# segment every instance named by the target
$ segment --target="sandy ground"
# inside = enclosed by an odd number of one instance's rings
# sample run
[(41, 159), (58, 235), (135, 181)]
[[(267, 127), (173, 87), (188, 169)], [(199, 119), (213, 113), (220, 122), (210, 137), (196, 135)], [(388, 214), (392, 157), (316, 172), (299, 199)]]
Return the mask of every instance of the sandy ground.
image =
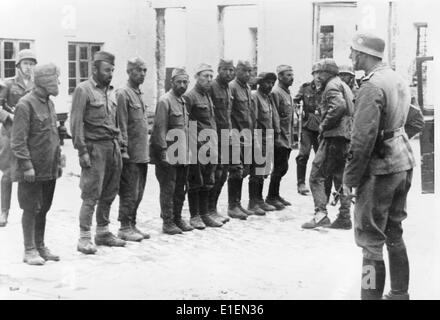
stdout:
[[(62, 257), (60, 263), (50, 262), (41, 267), (28, 266), (22, 262), (23, 251), (21, 225), (21, 213), (16, 202), (16, 185), (15, 185), (9, 226), (0, 229), (0, 299), (358, 299), (360, 291), (361, 251), (354, 243), (353, 231), (345, 231), (324, 229), (316, 230), (302, 230), (300, 225), (312, 217), (313, 205), (311, 196), (301, 196), (296, 193), (295, 157), (298, 150), (293, 151), (290, 161), (290, 171), (282, 183), (282, 195), (294, 204), (282, 212), (273, 212), (264, 217), (251, 217), (246, 221), (231, 221), (222, 228), (191, 232), (183, 235), (169, 236), (161, 233), (161, 222), (158, 198), (159, 190), (153, 166), (149, 167), (147, 187), (138, 218), (140, 227), (151, 233), (151, 239), (138, 243), (129, 243), (126, 248), (100, 248), (96, 256), (86, 256), (75, 251), (78, 235), (78, 214), (80, 205), (79, 170), (76, 155), (69, 139), (63, 149), (68, 161), (64, 176), (58, 182), (52, 209), (48, 217), (46, 242), (53, 251)], [(440, 299), (440, 288), (439, 211), (434, 195), (422, 195), (420, 184), (420, 165), (415, 170), (413, 185), (408, 201), (409, 216), (404, 225), (411, 266), (410, 291), (413, 299)], [(112, 219), (111, 230), (117, 232), (118, 226), (117, 217), (118, 199), (112, 207)], [(227, 197), (225, 188), (220, 199), (222, 212), (226, 211)], [(334, 219), (337, 213), (336, 207), (330, 207), (330, 219)], [(415, 153), (419, 154), (418, 139), (413, 144)], [(247, 185), (242, 192), (247, 206)], [(183, 216), (189, 216), (186, 202)]]

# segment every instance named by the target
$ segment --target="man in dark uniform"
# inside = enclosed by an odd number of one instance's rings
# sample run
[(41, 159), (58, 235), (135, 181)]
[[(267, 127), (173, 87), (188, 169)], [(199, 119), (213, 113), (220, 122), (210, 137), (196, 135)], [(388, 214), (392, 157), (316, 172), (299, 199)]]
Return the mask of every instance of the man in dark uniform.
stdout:
[(278, 80), (278, 84), (272, 88), (271, 96), (279, 118), (280, 136), (275, 142), (274, 153), (274, 166), (272, 171), (268, 194), (265, 202), (273, 206), (278, 210), (281, 210), (292, 204), (280, 196), (280, 185), (282, 177), (288, 172), (288, 163), (290, 155), (294, 142), (294, 132), (293, 128), (294, 116), (294, 109), (293, 102), (289, 88), (293, 84), (294, 78), (292, 66), (286, 65), (281, 65), (277, 67)]
[(100, 50), (94, 56), (92, 76), (88, 80), (81, 83), (75, 89), (72, 99), (71, 122), (71, 130), (74, 147), (78, 150), (81, 173), (80, 183), (82, 203), (80, 211), (80, 238), (78, 242), (77, 250), (85, 254), (95, 254), (97, 250), (91, 241), (91, 229), (93, 215), (97, 204), (96, 215), (97, 223), (95, 239), (95, 245), (113, 246), (120, 247), (125, 246), (125, 241), (112, 234), (109, 230), (109, 218), (111, 205), (119, 190), (120, 178), (122, 167), (122, 152), (126, 156), (126, 151), (122, 149), (122, 137), (116, 122), (117, 105), (115, 93), (111, 84), (114, 68), (114, 55)]
[[(264, 179), (269, 175), (273, 157), (273, 153), (274, 139), (279, 138), (280, 131), (279, 126), (279, 118), (270, 94), (277, 77), (275, 73), (263, 72), (258, 75), (257, 80), (258, 87), (257, 91), (252, 93), (254, 109), (255, 129), (254, 141), (253, 160), (250, 170), (249, 185), (249, 201), (248, 210), (253, 211), (255, 215), (264, 215), (266, 211), (273, 211), (277, 208), (266, 203), (263, 198)], [(256, 154), (261, 155), (261, 159), (256, 159)], [(266, 161), (259, 161), (264, 159)]]
[[(224, 223), (228, 222), (229, 218), (218, 213), (217, 205), (220, 194), (225, 182), (227, 181), (229, 166), (229, 158), (222, 162), (222, 143), (226, 144), (223, 147), (229, 148), (229, 132), (231, 128), (231, 122), (230, 118), (231, 110), (231, 95), (228, 84), (234, 79), (235, 73), (235, 68), (232, 60), (220, 59), (218, 67), (218, 74), (217, 78), (213, 80), (211, 87), (211, 96), (214, 106), (214, 111), (219, 145), (218, 146), (218, 163), (215, 172), (215, 180), (213, 188), (209, 192), (209, 213), (219, 220)], [(222, 131), (228, 131), (228, 136), (227, 140), (222, 140)]]
[(415, 165), (415, 159), (404, 128), (410, 104), (410, 92), (407, 84), (402, 77), (382, 62), (385, 44), (384, 40), (374, 35), (361, 33), (354, 36), (350, 56), (355, 70), (364, 70), (366, 75), (363, 79), (356, 100), (349, 160), (344, 171), (344, 193), (356, 195), (356, 203), (354, 212), (356, 244), (363, 249), (363, 264), (361, 294), (361, 299), (381, 299), (384, 289), (386, 272), (383, 257), (383, 246), (386, 245), (388, 250), (391, 290), (386, 299), (409, 299), (408, 289), (409, 281), (409, 264), (406, 248), (402, 236), (402, 221), (407, 217), (406, 202), (412, 179), (412, 170)]
[[(229, 166), (228, 189), (228, 215), (232, 218), (237, 218), (242, 220), (246, 220), (248, 216), (254, 213), (242, 207), (241, 202), (242, 189), (243, 179), (249, 174), (250, 164), (252, 161), (251, 157), (252, 147), (252, 132), (254, 124), (252, 120), (252, 102), (251, 91), (248, 83), (251, 77), (252, 67), (248, 61), (243, 61), (239, 60), (237, 64), (236, 73), (236, 79), (230, 82), (229, 87), (231, 92), (232, 102), (231, 116), (232, 138), (232, 151), (239, 149), (240, 157), (239, 161), (232, 161)], [(247, 131), (248, 136), (242, 136), (238, 142), (237, 133), (242, 133), (246, 134)], [(234, 152), (231, 152), (231, 159), (234, 160)], [(251, 155), (247, 159), (246, 155)]]
[(297, 168), (297, 183), (298, 193), (302, 195), (307, 195), (309, 192), (305, 184), (305, 179), (308, 161), (312, 147), (315, 153), (317, 152), (319, 145), (318, 138), (319, 134), (320, 114), (319, 105), (321, 97), (321, 87), (318, 80), (317, 63), (315, 63), (312, 68), (313, 81), (304, 83), (300, 88), (298, 93), (294, 98), (294, 103), (298, 104), (303, 100), (303, 110), (301, 115), (302, 119), (302, 127), (299, 152), (296, 158)]
[[(311, 188), (315, 206), (315, 211), (314, 218), (309, 222), (303, 224), (302, 227), (308, 229), (315, 228), (321, 226), (330, 226), (330, 221), (327, 215), (327, 206), (328, 198), (325, 185), (329, 178), (332, 177), (337, 190), (342, 189), (342, 180), (345, 164), (345, 159), (350, 140), (352, 116), (354, 111), (353, 99), (353, 95), (350, 88), (337, 76), (338, 72), (338, 68), (333, 59), (324, 59), (319, 62), (319, 80), (325, 89), (322, 94), (321, 114), (322, 118), (319, 128), (322, 137), (319, 148), (312, 165), (309, 184)], [(339, 213), (338, 217), (331, 226), (333, 228), (350, 229), (352, 226), (350, 218), (350, 198), (341, 192)]]
[[(185, 104), (185, 101), (182, 96), (187, 89), (189, 78), (185, 70), (180, 68), (175, 68), (172, 72), (172, 89), (158, 99), (156, 108), (154, 124), (150, 141), (150, 150), (151, 162), (155, 164), (156, 168), (156, 175), (160, 188), (160, 197), (161, 217), (163, 220), (163, 232), (167, 234), (174, 235), (193, 230), (193, 227), (183, 220), (181, 215), (183, 205), (185, 198), (185, 187), (187, 183), (188, 170), (187, 147), (188, 125), (188, 115)], [(178, 130), (182, 135), (180, 146), (183, 146), (183, 151), (176, 150), (183, 153), (176, 155), (184, 157), (183, 161), (178, 161), (171, 163), (168, 154), (172, 152), (168, 149), (174, 140), (169, 141), (166, 136), (173, 130)]]
[(11, 162), (12, 152), (10, 148), (10, 139), (13, 116), (16, 105), (19, 99), (32, 90), (34, 85), (33, 80), (33, 70), (37, 62), (35, 53), (29, 49), (25, 49), (18, 52), (16, 64), (16, 73), (15, 77), (5, 80), (4, 87), (0, 89), (0, 105), (3, 111), (9, 113), (10, 115), (0, 128), (0, 151), (1, 165), (0, 169), (3, 173), (1, 181), (1, 202), (0, 227), (6, 226), (8, 218), (10, 206), (12, 189), (11, 172), (10, 166)]
[(18, 181), (18, 201), (23, 212), (22, 223), (25, 252), (23, 261), (30, 265), (42, 265), (48, 260), (59, 261), (59, 257), (51, 253), (45, 245), (44, 239), (46, 223), (46, 216), (51, 206), (57, 178), (61, 176), (61, 166), (60, 143), (57, 126), (57, 118), (54, 105), (49, 96), (58, 96), (59, 70), (53, 63), (42, 66), (36, 67), (34, 76), (35, 86), (30, 93), (21, 98), (16, 106), (14, 122), (12, 127), (11, 146), (13, 154), (12, 177), (14, 181)]
[[(208, 200), (209, 192), (214, 185), (215, 163), (205, 163), (200, 158), (199, 152), (202, 146), (210, 145), (212, 151), (215, 147), (215, 156), (217, 153), (217, 131), (214, 110), (214, 105), (211, 99), (210, 93), (213, 76), (213, 70), (210, 65), (203, 63), (197, 67), (195, 78), (196, 82), (194, 88), (184, 95), (184, 97), (190, 121), (196, 122), (198, 131), (190, 132), (190, 137), (197, 145), (197, 158), (195, 158), (195, 164), (191, 163), (189, 166), (188, 181), (188, 201), (191, 218), (190, 223), (193, 227), (200, 230), (206, 227), (220, 227), (224, 224), (209, 213)], [(215, 136), (216, 140), (201, 140), (201, 131), (211, 130)], [(215, 162), (217, 162), (218, 158), (216, 155)]]
[(128, 152), (128, 157), (124, 158), (119, 191), (120, 200), (119, 205), (119, 219), (121, 226), (118, 235), (121, 239), (129, 241), (139, 241), (150, 238), (148, 234), (140, 230), (136, 226), (136, 219), (138, 207), (143, 197), (146, 182), (149, 158), (148, 131), (148, 122), (147, 107), (143, 100), (143, 93), (139, 86), (144, 82), (147, 71), (146, 63), (141, 57), (135, 57), (127, 61), (127, 71), (129, 78), (127, 85), (116, 92), (116, 95), (118, 107), (117, 112), (119, 129), (120, 127), (124, 147), (126, 147)]

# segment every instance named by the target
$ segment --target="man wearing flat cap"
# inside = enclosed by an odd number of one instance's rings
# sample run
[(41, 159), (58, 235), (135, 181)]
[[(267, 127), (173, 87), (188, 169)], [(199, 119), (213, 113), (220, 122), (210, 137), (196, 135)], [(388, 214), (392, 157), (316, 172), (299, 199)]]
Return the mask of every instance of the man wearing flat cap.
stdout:
[[(155, 164), (155, 172), (160, 188), (160, 197), (161, 217), (163, 220), (163, 225), (162, 229), (165, 234), (174, 235), (194, 230), (192, 226), (182, 219), (182, 209), (185, 198), (185, 188), (187, 183), (188, 169), (187, 147), (188, 127), (189, 123), (188, 114), (183, 96), (187, 89), (189, 81), (189, 77), (186, 71), (182, 68), (176, 68), (172, 71), (171, 84), (171, 89), (159, 98), (157, 103), (153, 128), (150, 141), (150, 151), (151, 163)], [(183, 136), (178, 142), (181, 149), (174, 152), (168, 149), (174, 142), (174, 140), (168, 140), (167, 137), (172, 131), (179, 133)], [(170, 153), (179, 159), (174, 162), (170, 160)]]
[(294, 142), (294, 132), (293, 128), (294, 116), (294, 109), (293, 102), (289, 88), (293, 84), (294, 76), (292, 67), (288, 65), (279, 65), (277, 68), (278, 83), (272, 88), (271, 96), (275, 107), (279, 117), (280, 137), (275, 141), (274, 160), (274, 164), (270, 181), (268, 194), (265, 201), (276, 208), (276, 210), (281, 210), (292, 204), (280, 196), (280, 185), (282, 177), (288, 172), (288, 163), (290, 155)]
[(112, 79), (114, 68), (114, 55), (104, 51), (97, 51), (94, 56), (92, 75), (89, 79), (79, 84), (73, 93), (71, 115), (71, 131), (74, 146), (78, 151), (80, 165), (82, 169), (80, 183), (82, 203), (80, 211), (80, 238), (78, 242), (77, 250), (85, 254), (95, 254), (97, 250), (91, 239), (91, 230), (93, 214), (97, 205), (96, 218), (97, 222), (95, 240), (96, 245), (124, 247), (126, 242), (112, 234), (109, 229), (110, 206), (118, 193), (122, 166), (122, 159), (121, 152), (125, 153), (120, 131), (116, 122), (117, 106), (115, 92), (110, 84)]
[(129, 78), (127, 84), (122, 88), (116, 91), (118, 125), (121, 131), (122, 138), (124, 147), (127, 148), (127, 156), (123, 158), (123, 165), (120, 182), (119, 195), (120, 199), (119, 206), (119, 220), (121, 225), (118, 235), (121, 239), (128, 241), (141, 241), (150, 237), (148, 234), (138, 229), (136, 225), (137, 210), (143, 197), (146, 182), (149, 157), (148, 132), (148, 122), (147, 107), (143, 100), (143, 93), (140, 87), (144, 82), (147, 71), (147, 67), (145, 61), (139, 57), (135, 57), (128, 60), (127, 65), (127, 71)]
[[(229, 221), (229, 217), (220, 214), (217, 205), (220, 194), (228, 176), (229, 164), (229, 157), (226, 157), (223, 162), (221, 158), (227, 156), (226, 152), (222, 152), (222, 148), (229, 148), (229, 137), (231, 126), (231, 121), (230, 117), (232, 104), (231, 95), (229, 84), (235, 77), (235, 68), (232, 60), (224, 59), (220, 59), (218, 66), (218, 76), (212, 82), (210, 93), (214, 106), (214, 111), (217, 130), (218, 142), (218, 163), (216, 167), (214, 178), (215, 179), (213, 188), (209, 192), (209, 200), (208, 202), (210, 214), (222, 222), (225, 223)], [(226, 134), (227, 132), (227, 139), (222, 139), (222, 132)]]
[(350, 57), (355, 70), (364, 70), (366, 75), (363, 79), (356, 98), (349, 159), (344, 172), (344, 192), (357, 196), (354, 213), (356, 243), (363, 249), (363, 257), (361, 299), (381, 299), (385, 283), (386, 273), (383, 255), (383, 245), (387, 246), (388, 252), (391, 290), (385, 297), (386, 299), (409, 300), (408, 288), (409, 282), (409, 262), (403, 237), (402, 221), (407, 217), (406, 206), (407, 195), (411, 186), (412, 172), (416, 162), (404, 128), (410, 105), (410, 90), (405, 80), (382, 61), (385, 44), (384, 40), (372, 34), (358, 33), (353, 40)]
[[(339, 229), (351, 229), (352, 225), (350, 217), (350, 200), (347, 195), (342, 192), (342, 180), (346, 157), (347, 152), (350, 140), (352, 116), (354, 111), (353, 96), (351, 89), (337, 76), (339, 71), (338, 67), (333, 59), (324, 59), (319, 62), (318, 73), (319, 82), (322, 84), (323, 88), (321, 108), (321, 122), (319, 126), (320, 137), (320, 144), (312, 165), (309, 181), (313, 197), (315, 208), (314, 218), (301, 226), (306, 229), (311, 229), (322, 226), (328, 226)], [(328, 196), (326, 192), (326, 185), (331, 177), (340, 195), (340, 203), (339, 214), (336, 220), (331, 224), (329, 219), (327, 210)]]
[(0, 169), (3, 173), (1, 181), (1, 202), (0, 227), (6, 226), (8, 218), (11, 200), (12, 187), (11, 174), (11, 161), (12, 153), (10, 147), (10, 139), (13, 116), (16, 104), (18, 103), (19, 99), (31, 91), (34, 85), (33, 78), (33, 70), (38, 62), (35, 53), (29, 49), (24, 49), (18, 52), (16, 62), (16, 73), (14, 77), (5, 80), (3, 88), (0, 85), (0, 103), (1, 111), (4, 115), (0, 121), (2, 125), (0, 129)]
[[(251, 159), (245, 159), (245, 153), (250, 154), (252, 147), (252, 133), (254, 125), (252, 117), (252, 102), (251, 91), (248, 83), (251, 77), (252, 67), (248, 61), (238, 60), (236, 70), (236, 78), (228, 84), (231, 92), (232, 103), (231, 112), (231, 135), (233, 136), (231, 157), (232, 161), (229, 166), (228, 189), (228, 217), (246, 220), (248, 216), (254, 213), (242, 207), (241, 202), (242, 188), (243, 180), (249, 173)], [(249, 131), (249, 137), (243, 136), (241, 140), (237, 139), (238, 133)], [(238, 150), (240, 154), (240, 159), (234, 159), (234, 153)]]
[[(184, 95), (189, 116), (189, 120), (197, 123), (197, 132), (190, 132), (190, 139), (197, 141), (197, 155), (202, 145), (209, 145), (215, 148), (215, 154), (218, 148), (217, 143), (211, 143), (214, 141), (201, 141), (199, 136), (202, 130), (213, 130), (216, 137), (217, 131), (214, 110), (214, 106), (210, 94), (211, 86), (213, 78), (213, 70), (210, 65), (203, 63), (197, 67), (195, 76), (196, 82), (194, 88)], [(195, 229), (203, 229), (207, 227), (221, 227), (223, 223), (209, 212), (208, 201), (209, 191), (214, 187), (214, 177), (216, 164), (210, 163), (203, 164), (198, 156), (195, 160), (195, 164), (191, 163), (189, 166), (188, 183), (188, 201), (191, 218), (190, 223)], [(197, 137), (192, 135), (197, 133)]]
[[(266, 211), (273, 211), (277, 209), (273, 206), (268, 204), (264, 201), (263, 196), (264, 179), (269, 175), (273, 157), (273, 153), (274, 139), (279, 139), (280, 132), (278, 115), (270, 94), (273, 87), (277, 79), (276, 73), (267, 72), (261, 72), (256, 79), (258, 86), (257, 91), (252, 93), (253, 103), (253, 117), (256, 123), (255, 127), (254, 142), (253, 159), (250, 170), (249, 185), (249, 201), (248, 210), (252, 211), (255, 215), (265, 215)], [(258, 153), (259, 157), (256, 156)]]
[(45, 238), (46, 216), (51, 206), (57, 178), (61, 176), (61, 165), (60, 142), (57, 126), (57, 118), (53, 102), (49, 97), (59, 95), (59, 69), (52, 64), (35, 67), (34, 78), (34, 87), (31, 92), (22, 97), (16, 106), (15, 114), (11, 137), (11, 147), (13, 155), (12, 174), (13, 181), (18, 181), (18, 199), (20, 207), (23, 211), (22, 223), (25, 252), (23, 261), (30, 265), (42, 265), (47, 261), (58, 261), (59, 257), (51, 253), (45, 244)]

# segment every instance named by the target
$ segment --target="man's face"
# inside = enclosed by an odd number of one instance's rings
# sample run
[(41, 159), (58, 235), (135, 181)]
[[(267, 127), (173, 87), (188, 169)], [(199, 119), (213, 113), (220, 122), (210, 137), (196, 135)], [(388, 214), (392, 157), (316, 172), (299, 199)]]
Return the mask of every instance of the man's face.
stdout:
[(172, 81), (172, 89), (174, 93), (178, 96), (179, 96), (183, 95), (186, 91), (189, 83), (188, 78), (189, 77), (182, 75), (178, 75), (180, 76), (175, 76)]
[(145, 67), (140, 66), (135, 68), (130, 69), (128, 73), (130, 81), (134, 84), (139, 86), (140, 85), (144, 83), (147, 72), (147, 68)]
[(267, 80), (263, 80), (265, 81), (260, 82), (259, 89), (265, 94), (269, 94), (274, 86), (275, 80), (269, 79)]
[(46, 84), (45, 88), (48, 94), (53, 96), (57, 96), (59, 93), (59, 86), (60, 82), (59, 80), (59, 76), (53, 76), (50, 81)]
[(343, 82), (344, 82), (349, 86), (351, 87), (353, 85), (354, 77), (354, 76), (348, 73), (341, 73), (343, 74), (339, 74), (339, 76)]
[(285, 71), (281, 73), (280, 73), (278, 77), (278, 79), (284, 86), (289, 87), (293, 84), (294, 80), (294, 75), (292, 71)]
[(326, 71), (317, 71), (318, 76), (318, 81), (320, 82), (321, 86), (326, 84), (328, 81), (333, 75), (329, 73)]
[(213, 72), (209, 70), (206, 70), (201, 72), (196, 76), (197, 82), (197, 83), (203, 90), (208, 91), (211, 87), (214, 74)]
[(228, 83), (234, 79), (235, 75), (235, 71), (234, 67), (230, 66), (232, 67), (222, 67), (218, 69), (218, 75), (221, 81), (227, 83)]
[(351, 48), (351, 52), (349, 56), (349, 59), (351, 59), (353, 65), (354, 71), (363, 70), (362, 68), (361, 53)]
[(99, 82), (105, 86), (109, 86), (112, 80), (114, 70), (114, 66), (111, 64), (105, 61), (100, 61), (97, 68), (94, 69), (94, 73)]
[(243, 83), (247, 83), (250, 81), (251, 75), (251, 71), (253, 71), (249, 68), (246, 68), (240, 67), (236, 69), (236, 76), (239, 81)]
[(34, 60), (30, 59), (24, 59), (20, 62), (19, 67), (19, 68), (25, 76), (29, 77), (32, 75), (33, 71), (34, 68), (36, 64)]
[(313, 80), (315, 85), (318, 90), (321, 88), (321, 84), (319, 79), (319, 75), (318, 72), (315, 71), (312, 75), (313, 76)]

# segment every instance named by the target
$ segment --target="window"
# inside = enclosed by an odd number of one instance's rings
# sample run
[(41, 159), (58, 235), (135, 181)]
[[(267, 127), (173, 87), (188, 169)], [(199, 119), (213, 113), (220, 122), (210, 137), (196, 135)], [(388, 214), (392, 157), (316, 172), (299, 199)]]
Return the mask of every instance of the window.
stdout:
[(68, 73), (69, 77), (69, 83), (68, 94), (72, 94), (76, 86), (81, 82), (87, 80), (91, 76), (93, 56), (95, 52), (100, 51), (103, 44), (101, 43), (77, 43), (69, 42), (68, 47), (68, 57), (69, 69)]
[(333, 54), (334, 32), (334, 26), (332, 25), (324, 25), (320, 27), (319, 41), (320, 55), (320, 59), (327, 58), (333, 58)]
[(20, 50), (27, 49), (33, 49), (34, 40), (1, 39), (0, 37), (0, 78), (5, 78), (14, 77), (16, 68), (15, 67), (17, 54)]
[[(416, 43), (416, 57), (422, 57), (427, 56), (427, 27), (428, 27), (427, 23), (415, 23), (414, 25), (416, 29), (417, 34)], [(424, 83), (426, 83), (427, 75), (427, 64), (423, 64), (422, 67), (422, 78)], [(417, 77), (415, 65), (414, 64), (413, 79), (412, 77), (413, 86), (417, 86)]]

